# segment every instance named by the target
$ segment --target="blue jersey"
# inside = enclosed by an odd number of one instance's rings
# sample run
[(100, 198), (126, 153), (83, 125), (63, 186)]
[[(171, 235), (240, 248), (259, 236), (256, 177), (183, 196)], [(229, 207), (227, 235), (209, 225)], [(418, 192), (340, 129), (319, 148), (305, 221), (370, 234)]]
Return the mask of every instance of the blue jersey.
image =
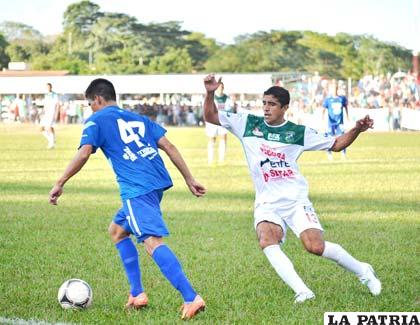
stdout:
[(347, 107), (347, 98), (344, 96), (332, 96), (328, 97), (324, 100), (323, 107), (328, 110), (328, 124), (331, 125), (336, 125), (343, 124), (344, 122), (344, 108)]
[(125, 200), (149, 193), (155, 190), (165, 190), (173, 185), (170, 177), (158, 152), (157, 141), (166, 134), (166, 130), (146, 117), (121, 109), (115, 106), (109, 106), (96, 112), (85, 122), (82, 136), (80, 146), (88, 144), (93, 146), (93, 153), (100, 147), (112, 167), (119, 185), (121, 198)]

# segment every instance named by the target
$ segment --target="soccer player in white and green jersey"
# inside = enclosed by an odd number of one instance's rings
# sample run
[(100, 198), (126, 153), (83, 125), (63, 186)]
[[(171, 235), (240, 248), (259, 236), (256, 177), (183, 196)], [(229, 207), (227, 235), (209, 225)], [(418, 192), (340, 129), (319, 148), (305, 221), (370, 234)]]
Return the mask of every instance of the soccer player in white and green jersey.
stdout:
[(373, 126), (373, 120), (368, 116), (357, 121), (352, 129), (336, 138), (319, 134), (313, 129), (287, 121), (284, 117), (289, 105), (290, 97), (289, 92), (282, 87), (274, 86), (264, 92), (263, 103), (264, 116), (257, 116), (250, 114), (234, 114), (218, 110), (214, 102), (214, 93), (222, 79), (216, 80), (214, 75), (210, 74), (204, 80), (206, 95), (204, 106), (204, 118), (208, 122), (225, 127), (237, 137), (242, 143), (256, 191), (254, 223), (260, 247), (282, 280), (291, 287), (295, 294), (295, 302), (300, 303), (315, 297), (314, 293), (307, 287), (295, 270), (293, 264), (281, 249), (279, 243), (284, 242), (287, 226), (300, 238), (306, 250), (311, 253), (328, 258), (344, 268), (354, 273), (373, 295), (379, 295), (381, 291), (381, 283), (369, 264), (358, 261), (339, 245), (323, 240), (323, 229), (308, 196), (308, 184), (298, 170), (297, 160), (304, 151), (319, 150), (331, 150), (337, 152), (349, 146), (360, 134)]

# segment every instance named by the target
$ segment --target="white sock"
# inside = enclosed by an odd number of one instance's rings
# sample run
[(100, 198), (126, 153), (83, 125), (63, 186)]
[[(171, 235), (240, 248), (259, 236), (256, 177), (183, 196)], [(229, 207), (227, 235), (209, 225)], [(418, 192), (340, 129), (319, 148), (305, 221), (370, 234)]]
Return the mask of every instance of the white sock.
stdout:
[(359, 277), (363, 275), (365, 270), (363, 263), (357, 260), (353, 257), (343, 248), (340, 245), (326, 241), (325, 242), (325, 247), (322, 256), (332, 260), (345, 269), (354, 273)]
[(218, 154), (219, 162), (223, 162), (225, 157), (226, 145), (226, 141), (224, 139), (220, 139), (219, 141)]
[(213, 141), (209, 141), (208, 144), (207, 148), (208, 154), (208, 164), (211, 164), (213, 162), (214, 158), (214, 143)]
[(49, 142), (49, 138), (48, 133), (45, 129), (43, 132), (42, 130), (42, 134)]
[(52, 132), (48, 132), (48, 130), (46, 135), (48, 142), (49, 146), (53, 146), (55, 141), (55, 137), (53, 133)]
[(263, 251), (267, 257), (270, 263), (276, 271), (282, 280), (297, 294), (303, 292), (310, 292), (311, 290), (307, 287), (303, 281), (299, 276), (295, 270), (293, 265), (289, 258), (283, 253), (279, 245), (273, 245), (266, 247)]

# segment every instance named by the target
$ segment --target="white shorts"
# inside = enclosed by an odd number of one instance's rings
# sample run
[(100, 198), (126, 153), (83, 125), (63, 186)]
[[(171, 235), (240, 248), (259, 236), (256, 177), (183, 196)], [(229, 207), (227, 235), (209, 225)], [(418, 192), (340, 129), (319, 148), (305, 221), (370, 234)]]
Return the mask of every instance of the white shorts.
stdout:
[(271, 222), (280, 226), (283, 230), (283, 237), (280, 242), (285, 242), (286, 236), (287, 226), (293, 231), (298, 238), (303, 231), (313, 228), (323, 231), (323, 229), (319, 221), (311, 202), (309, 200), (305, 202), (299, 202), (286, 208), (276, 203), (268, 203), (257, 205), (254, 212), (254, 227), (256, 228), (259, 223), (265, 221)]
[(228, 133), (227, 129), (226, 129), (221, 126), (213, 124), (207, 122), (205, 123), (206, 129), (206, 135), (209, 137), (214, 137), (224, 135)]
[(51, 114), (47, 114), (43, 116), (42, 117), (40, 121), (40, 125), (44, 127), (54, 127), (55, 125), (55, 121), (54, 116), (49, 115)]

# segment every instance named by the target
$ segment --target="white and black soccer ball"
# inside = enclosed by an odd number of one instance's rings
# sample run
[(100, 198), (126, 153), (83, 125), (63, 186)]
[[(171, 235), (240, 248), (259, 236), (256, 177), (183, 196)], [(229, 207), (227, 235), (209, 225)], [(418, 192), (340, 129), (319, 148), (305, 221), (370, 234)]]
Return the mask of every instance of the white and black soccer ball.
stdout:
[(63, 283), (59, 289), (58, 294), (58, 300), (62, 308), (67, 309), (83, 309), (87, 308), (91, 305), (93, 297), (93, 293), (91, 288), (88, 283), (82, 280), (78, 279), (69, 279)]

